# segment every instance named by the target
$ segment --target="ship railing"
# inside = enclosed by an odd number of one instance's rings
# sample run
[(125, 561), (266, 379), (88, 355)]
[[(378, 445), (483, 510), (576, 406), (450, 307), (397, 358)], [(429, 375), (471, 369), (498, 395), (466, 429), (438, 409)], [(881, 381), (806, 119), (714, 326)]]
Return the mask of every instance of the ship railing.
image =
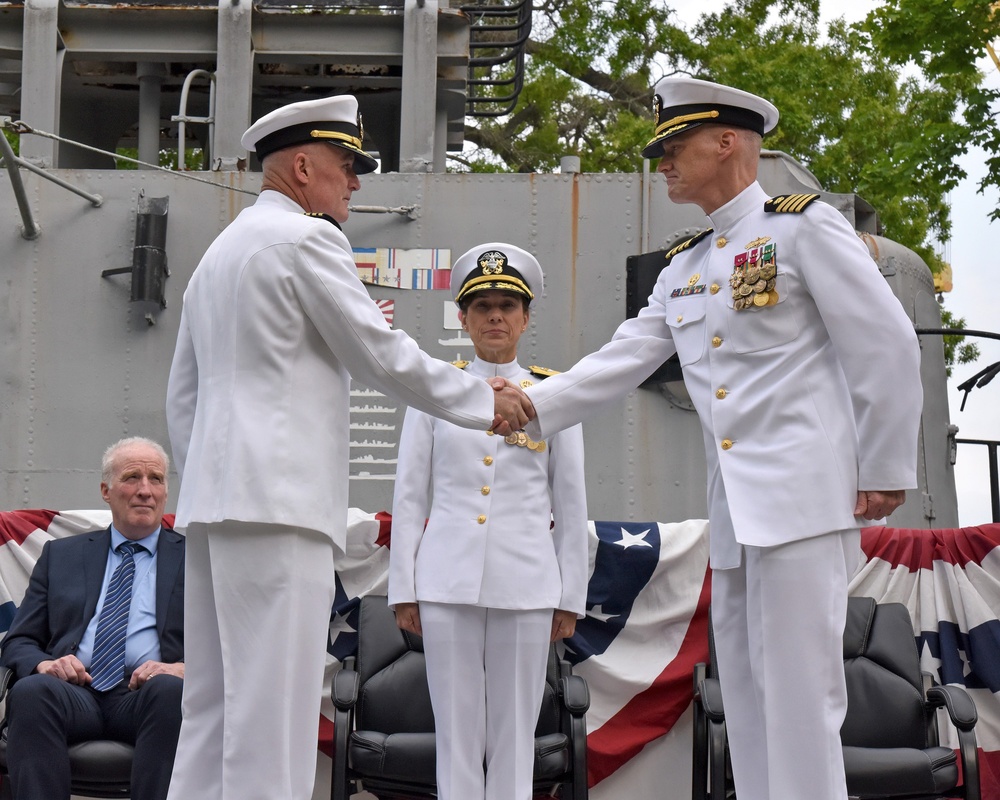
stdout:
[[(950, 460), (953, 466), (957, 461), (957, 445), (986, 446), (988, 453), (988, 467), (990, 487), (992, 522), (1000, 524), (1000, 467), (998, 467), (998, 452), (1000, 441), (987, 439), (956, 438), (958, 428), (952, 424), (949, 431), (949, 439), (952, 444), (950, 450)], [(970, 378), (958, 385), (957, 389), (964, 393), (960, 410), (964, 410), (970, 392), (975, 388), (983, 388), (1000, 372), (1000, 360), (984, 368)], [(1000, 340), (1000, 334), (989, 331), (955, 328), (915, 328), (917, 335), (968, 336)]]

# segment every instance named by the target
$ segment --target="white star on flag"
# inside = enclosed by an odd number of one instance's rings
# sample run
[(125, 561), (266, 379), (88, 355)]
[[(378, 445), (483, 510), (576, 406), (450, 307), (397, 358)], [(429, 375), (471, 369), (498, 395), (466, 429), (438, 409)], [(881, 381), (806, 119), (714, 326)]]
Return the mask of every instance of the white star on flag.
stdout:
[(599, 604), (586, 612), (588, 616), (598, 619), (603, 622), (615, 617), (620, 616), (620, 614), (610, 614), (603, 612), (603, 606)]
[(627, 549), (632, 546), (636, 546), (653, 547), (650, 543), (645, 540), (645, 536), (650, 532), (650, 528), (638, 534), (632, 534), (623, 528), (621, 528), (622, 538), (614, 544), (620, 545), (623, 549)]
[(331, 619), (330, 628), (330, 642), (334, 642), (342, 634), (351, 634), (357, 631), (347, 622), (347, 617), (335, 613)]

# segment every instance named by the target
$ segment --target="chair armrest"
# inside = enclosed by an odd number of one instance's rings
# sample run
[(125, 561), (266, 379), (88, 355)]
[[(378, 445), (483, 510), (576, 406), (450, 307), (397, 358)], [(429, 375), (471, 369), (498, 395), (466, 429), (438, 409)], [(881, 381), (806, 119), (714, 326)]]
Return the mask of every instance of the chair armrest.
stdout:
[(581, 676), (571, 675), (560, 679), (560, 692), (563, 704), (571, 714), (578, 716), (585, 714), (589, 708), (590, 704), (589, 688), (585, 680)]
[(713, 722), (724, 722), (725, 715), (722, 698), (721, 685), (718, 679), (707, 678), (698, 683), (698, 694), (701, 705), (707, 718)]
[(13, 679), (13, 671), (7, 667), (0, 666), (0, 701), (5, 699), (11, 683)]
[(358, 699), (360, 684), (360, 678), (358, 674), (353, 668), (353, 658), (349, 664), (346, 660), (343, 667), (333, 676), (332, 687), (332, 698), (335, 708), (342, 711), (348, 711), (354, 707)]
[(930, 688), (927, 692), (927, 700), (929, 705), (934, 708), (945, 707), (952, 722), (959, 730), (972, 731), (978, 720), (978, 715), (974, 702), (965, 690), (958, 686), (950, 685), (938, 685)]
[(699, 687), (701, 682), (707, 678), (707, 665), (703, 662), (699, 662), (694, 665), (693, 672), (693, 692), (696, 699), (699, 691)]

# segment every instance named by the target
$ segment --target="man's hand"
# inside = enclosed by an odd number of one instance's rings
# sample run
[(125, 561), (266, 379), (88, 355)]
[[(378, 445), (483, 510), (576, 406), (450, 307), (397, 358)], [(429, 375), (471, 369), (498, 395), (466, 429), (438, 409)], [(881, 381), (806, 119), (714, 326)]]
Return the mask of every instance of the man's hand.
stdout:
[(856, 506), (854, 510), (854, 515), (870, 520), (880, 519), (890, 514), (905, 502), (905, 490), (894, 490), (890, 491), (859, 491)]
[(170, 663), (169, 664), (151, 660), (148, 660), (134, 670), (130, 678), (128, 686), (129, 690), (135, 690), (141, 687), (143, 684), (154, 676), (163, 674), (172, 675), (184, 679), (184, 662)]
[(487, 382), (495, 389), (495, 416), (493, 425), (491, 429), (497, 434), (505, 436), (522, 429), (525, 425), (535, 417), (534, 408), (530, 400), (520, 387), (514, 383), (500, 377), (492, 377)]
[(35, 671), (39, 674), (47, 674), (72, 684), (84, 686), (91, 683), (91, 677), (82, 663), (75, 655), (71, 654), (52, 660), (41, 661), (36, 667)]
[(397, 625), (400, 629), (414, 633), (418, 635), (422, 635), (418, 603), (397, 603), (394, 607), (394, 612)]
[(572, 612), (556, 609), (553, 613), (552, 627), (550, 641), (554, 642), (562, 638), (568, 638), (574, 634), (577, 620), (577, 615)]

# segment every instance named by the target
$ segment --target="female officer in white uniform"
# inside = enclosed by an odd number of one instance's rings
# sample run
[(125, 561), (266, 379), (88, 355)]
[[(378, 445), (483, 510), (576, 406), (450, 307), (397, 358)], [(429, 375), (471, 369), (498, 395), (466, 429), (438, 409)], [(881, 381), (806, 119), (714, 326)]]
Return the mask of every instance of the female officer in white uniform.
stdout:
[[(532, 794), (533, 740), (544, 685), (549, 642), (572, 634), (585, 609), (588, 563), (587, 518), (584, 478), (582, 430), (578, 425), (537, 443), (522, 432), (505, 437), (461, 428), (409, 408), (401, 434), (394, 504), (388, 593), (399, 627), (423, 635), (436, 732), (438, 797), (444, 800), (530, 800)], [(507, 243), (486, 243), (470, 249), (454, 263), (451, 285), (463, 325), (475, 345), (476, 360), (455, 364), (478, 377), (500, 376), (526, 387), (551, 371), (535, 367), (526, 369), (517, 363), (517, 344), (529, 321), (529, 302), (543, 288), (542, 270), (533, 255)]]

